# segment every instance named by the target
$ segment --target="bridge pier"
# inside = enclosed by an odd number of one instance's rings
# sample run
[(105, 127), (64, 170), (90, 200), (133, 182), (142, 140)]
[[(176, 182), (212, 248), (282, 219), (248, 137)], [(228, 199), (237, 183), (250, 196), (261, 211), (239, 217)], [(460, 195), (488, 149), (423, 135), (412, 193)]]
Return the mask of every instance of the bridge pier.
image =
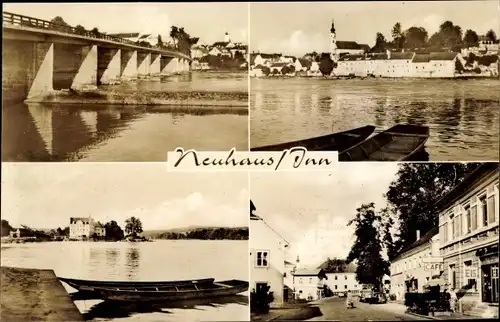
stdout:
[(31, 99), (48, 95), (54, 91), (53, 86), (54, 55), (54, 43), (33, 43), (33, 58), (32, 65), (28, 73), (28, 84), (29, 91), (27, 95), (27, 99)]
[(156, 78), (160, 77), (161, 71), (161, 55), (158, 53), (153, 53), (151, 54), (151, 58), (150, 73), (151, 77)]
[(128, 80), (137, 79), (138, 74), (137, 65), (138, 60), (137, 55), (137, 51), (135, 50), (123, 50), (122, 48), (121, 53), (121, 79), (126, 81)]
[(150, 53), (141, 52), (137, 52), (137, 69), (138, 77), (141, 78), (148, 78), (150, 75), (151, 55)]
[(114, 84), (119, 83), (121, 68), (121, 50), (108, 48), (98, 47), (98, 85), (103, 84)]
[(81, 63), (73, 80), (71, 86), (72, 89), (97, 89), (98, 65), (98, 47), (94, 45), (82, 47), (80, 51), (81, 55)]

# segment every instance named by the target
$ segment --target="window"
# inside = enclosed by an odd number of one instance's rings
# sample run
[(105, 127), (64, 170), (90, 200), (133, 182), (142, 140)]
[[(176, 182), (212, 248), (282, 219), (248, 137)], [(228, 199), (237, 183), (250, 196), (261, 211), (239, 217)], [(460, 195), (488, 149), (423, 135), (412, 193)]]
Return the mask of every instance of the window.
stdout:
[(475, 290), (476, 290), (477, 284), (476, 280), (477, 276), (477, 272), (476, 268), (472, 266), (472, 260), (469, 260), (464, 262), (464, 268), (465, 280), (467, 283), (466, 285), (470, 287)]
[(303, 284), (303, 278), (299, 278), (299, 284)]
[(345, 289), (347, 289), (347, 285), (345, 285)]
[(256, 283), (256, 292), (264, 291), (265, 289), (267, 292), (267, 287), (268, 287), (267, 283)]
[(493, 193), (488, 199), (488, 221), (490, 224), (495, 222), (496, 221), (495, 212), (495, 196)]
[(259, 267), (269, 267), (269, 251), (257, 251), (256, 266)]
[(336, 274), (335, 276), (335, 280), (337, 280), (338, 279)]
[(471, 223), (472, 225), (471, 218), (471, 210), (469, 205), (468, 204), (465, 208), (466, 216), (466, 233), (470, 233), (471, 231)]
[(312, 278), (309, 278), (309, 282), (310, 284), (314, 281), (313, 280)]
[(449, 281), (452, 288), (452, 289), (456, 289), (457, 288), (456, 273), (455, 265), (453, 264), (449, 266)]
[(451, 240), (455, 239), (455, 234), (456, 234), (455, 230), (456, 226), (456, 216), (455, 218), (452, 214), (450, 217), (451, 221)]
[(443, 236), (443, 242), (445, 242), (445, 244), (448, 240), (448, 222), (446, 222), (443, 226), (443, 231), (444, 229)]
[(334, 288), (337, 289), (338, 287), (336, 284)]
[(477, 205), (474, 205), (471, 210), (471, 231), (475, 231), (477, 228)]
[(354, 285), (354, 288), (357, 288), (357, 285)]
[(346, 281), (348, 279), (346, 274), (345, 279)]
[(481, 198), (480, 196), (481, 217), (482, 221), (482, 226), (484, 227), (488, 226), (488, 210), (486, 197), (484, 194)]

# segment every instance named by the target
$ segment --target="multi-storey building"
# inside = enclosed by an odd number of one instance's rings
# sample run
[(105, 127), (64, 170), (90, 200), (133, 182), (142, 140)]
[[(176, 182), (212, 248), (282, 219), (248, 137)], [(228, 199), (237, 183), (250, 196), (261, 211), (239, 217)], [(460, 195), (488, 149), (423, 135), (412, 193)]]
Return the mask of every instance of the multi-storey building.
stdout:
[(299, 299), (312, 300), (316, 300), (320, 299), (324, 297), (324, 290), (325, 282), (327, 278), (326, 275), (322, 269), (299, 269), (293, 274), (294, 286), (294, 290), (295, 298)]
[(498, 315), (499, 291), (498, 271), (499, 267), (498, 247), (499, 241), (499, 180), (498, 163), (485, 163), (465, 178), (463, 182), (456, 187), (437, 203), (439, 214), (439, 231), (441, 242), (440, 251), (444, 261), (444, 278), (448, 283), (450, 288), (456, 290), (459, 297), (460, 309), (465, 313), (472, 315), (485, 317)]
[(105, 237), (105, 228), (97, 222), (92, 219), (94, 218), (90, 217), (71, 217), (70, 222), (69, 229), (70, 227), (69, 239), (78, 240), (89, 238), (94, 236), (101, 237)]
[(282, 306), (285, 300), (285, 294), (284, 279), (286, 272), (285, 264), (286, 254), (286, 249), (290, 244), (282, 237), (260, 217), (255, 214), (256, 208), (251, 201), (250, 214), (250, 255), (251, 257), (250, 288), (256, 291), (264, 287), (270, 287), (270, 292), (273, 292), (274, 301), (269, 306), (276, 307)]

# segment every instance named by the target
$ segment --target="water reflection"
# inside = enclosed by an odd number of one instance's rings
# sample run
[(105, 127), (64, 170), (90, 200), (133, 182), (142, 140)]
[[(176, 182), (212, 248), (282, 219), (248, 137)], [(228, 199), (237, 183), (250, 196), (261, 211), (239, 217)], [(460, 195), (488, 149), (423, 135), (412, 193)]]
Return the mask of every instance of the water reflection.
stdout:
[(136, 313), (154, 313), (173, 314), (172, 310), (176, 309), (189, 310), (203, 310), (203, 307), (210, 307), (214, 308), (223, 307), (231, 304), (248, 305), (248, 297), (240, 295), (226, 297), (212, 298), (184, 301), (171, 301), (163, 303), (120, 303), (103, 301), (93, 306), (88, 311), (83, 314), (85, 320), (92, 320), (101, 318), (110, 319), (122, 318), (129, 317)]
[(120, 252), (116, 249), (112, 248), (110, 249), (106, 249), (106, 266), (111, 267), (115, 267), (119, 261), (119, 256)]
[(377, 133), (399, 123), (405, 123), (428, 126), (430, 130), (430, 138), (426, 145), (431, 160), (448, 161), (473, 160), (497, 160), (499, 152), (500, 118), (500, 95), (491, 88), (498, 88), (498, 80), (445, 81), (419, 80), (404, 81), (378, 80), (327, 81), (296, 79), (281, 81), (270, 79), (252, 79), (251, 106), (251, 146), (255, 147), (302, 139), (346, 130), (370, 124), (377, 126)]
[(127, 257), (126, 255), (127, 261), (125, 265), (126, 265), (128, 277), (132, 280), (134, 280), (138, 272), (138, 270), (140, 263), (140, 253), (138, 248), (132, 247), (127, 250)]
[[(185, 137), (184, 142), (191, 137), (196, 137), (196, 141), (188, 142), (187, 147), (203, 149), (206, 142), (210, 142), (206, 149), (224, 149), (228, 146), (247, 149), (247, 135), (246, 116), (230, 109), (224, 110), (203, 110), (193, 111), (188, 108), (182, 109), (170, 106), (111, 106), (69, 105), (49, 106), (41, 104), (25, 104), (9, 105), (5, 104), (2, 110), (2, 161), (76, 161), (98, 155), (110, 162), (114, 160), (125, 161), (164, 161), (169, 147), (177, 144)], [(217, 127), (220, 131), (209, 137), (204, 134), (205, 139), (200, 139), (191, 133), (199, 121), (192, 119), (203, 115), (205, 128), (197, 132), (216, 132), (211, 126)], [(216, 124), (225, 120), (225, 128), (233, 133), (223, 133), (224, 128)], [(133, 136), (129, 143), (119, 139), (126, 135)], [(222, 142), (219, 148), (210, 140)], [(142, 153), (151, 155), (136, 155), (140, 146)], [(234, 142), (235, 137), (245, 142)], [(150, 127), (158, 130), (151, 134)], [(157, 122), (158, 118), (164, 119), (161, 123)], [(141, 124), (150, 124), (149, 128)], [(241, 124), (241, 129), (234, 123)], [(128, 153), (128, 149), (136, 149)], [(116, 146), (109, 147), (113, 142)], [(191, 118), (185, 117), (192, 114)]]

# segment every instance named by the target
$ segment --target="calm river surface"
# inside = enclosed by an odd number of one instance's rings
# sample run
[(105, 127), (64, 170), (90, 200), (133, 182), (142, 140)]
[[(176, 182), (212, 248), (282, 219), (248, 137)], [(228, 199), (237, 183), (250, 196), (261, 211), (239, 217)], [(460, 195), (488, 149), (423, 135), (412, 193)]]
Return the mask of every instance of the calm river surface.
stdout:
[(482, 80), (410, 80), (370, 79), (333, 80), (297, 78), (285, 79), (260, 79), (252, 78), (250, 89), (251, 108), (250, 113), (250, 136), (251, 147), (273, 144), (323, 135), (367, 125), (375, 125), (378, 132), (399, 123), (406, 123), (429, 126), (431, 135), (425, 146), (431, 161), (498, 160), (500, 139), (500, 82), (494, 79)]
[[(2, 109), (2, 161), (165, 161), (168, 152), (180, 146), (187, 149), (206, 150), (228, 150), (234, 147), (238, 150), (248, 150), (248, 115), (203, 113), (174, 113), (162, 110), (158, 110), (158, 106), (153, 107), (80, 104), (54, 104), (48, 105), (25, 103), (13, 105), (5, 104)], [(163, 79), (159, 81), (149, 81), (127, 82), (111, 87), (115, 91), (125, 93), (140, 91), (156, 92), (160, 91), (177, 92), (193, 91), (248, 92), (248, 79), (246, 73), (189, 73)]]
[[(26, 268), (53, 269), (57, 276), (81, 279), (106, 280), (155, 281), (194, 279), (212, 277), (218, 280), (237, 279), (248, 281), (248, 241), (158, 240), (150, 243), (134, 243), (118, 242), (114, 243), (98, 242), (60, 242), (21, 244), (10, 244), (2, 250), (1, 265)], [(116, 307), (99, 300), (78, 300), (74, 302), (87, 320), (92, 320), (149, 321), (200, 321), (247, 320), (249, 316), (248, 293), (242, 293), (242, 295), (216, 301), (195, 302), (182, 305), (166, 305), (147, 310), (130, 307)], [(63, 283), (68, 292), (76, 291)]]

